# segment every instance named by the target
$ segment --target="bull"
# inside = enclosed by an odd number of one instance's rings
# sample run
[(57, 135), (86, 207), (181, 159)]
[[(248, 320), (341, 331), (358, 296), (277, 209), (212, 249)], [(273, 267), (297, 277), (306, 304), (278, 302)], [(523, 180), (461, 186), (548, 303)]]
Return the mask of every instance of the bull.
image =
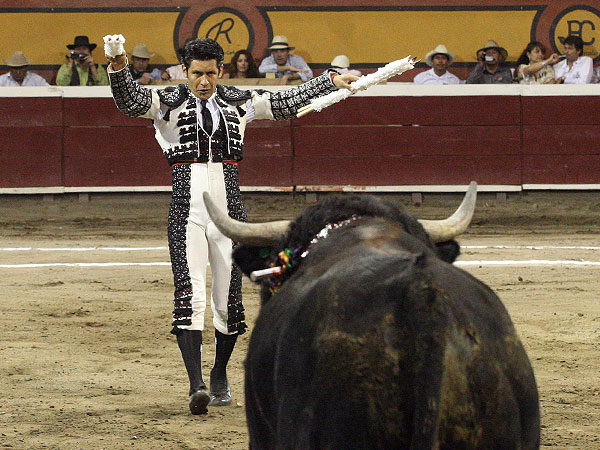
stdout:
[(532, 367), (507, 311), (495, 293), (482, 282), (452, 264), (461, 250), (454, 238), (465, 231), (472, 217), (476, 196), (476, 183), (472, 183), (456, 213), (441, 221), (414, 220), (401, 206), (373, 196), (349, 195), (331, 197), (314, 205), (294, 220), (255, 224), (236, 222), (217, 209), (207, 193), (204, 198), (212, 219), (223, 233), (241, 245), (234, 251), (234, 260), (246, 275), (255, 277), (266, 271), (270, 276), (261, 279), (261, 309), (251, 336), (245, 364), (245, 404), (251, 450), (349, 449), (472, 450), (538, 450), (540, 435), (539, 399)]

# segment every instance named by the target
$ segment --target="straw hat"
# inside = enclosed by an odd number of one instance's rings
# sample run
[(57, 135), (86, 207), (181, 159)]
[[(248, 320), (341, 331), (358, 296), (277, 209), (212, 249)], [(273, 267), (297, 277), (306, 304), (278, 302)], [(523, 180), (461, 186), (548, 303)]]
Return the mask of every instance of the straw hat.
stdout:
[(80, 36), (76, 36), (73, 44), (66, 45), (68, 49), (73, 50), (78, 47), (82, 47), (85, 46), (89, 48), (90, 52), (94, 50), (97, 46), (98, 45), (94, 43), (90, 43), (89, 40), (88, 36), (82, 35)]
[(331, 61), (330, 66), (335, 67), (344, 68), (348, 68), (350, 64), (349, 58), (345, 55), (338, 55)]
[(149, 59), (155, 56), (155, 54), (150, 54), (148, 50), (146, 45), (142, 44), (137, 44), (139, 45), (136, 45), (131, 53), (132, 56), (145, 59)]
[(501, 47), (493, 40), (488, 40), (488, 41), (485, 46), (486, 47), (481, 48), (476, 52), (476, 56), (482, 51), (484, 51), (490, 49), (495, 49), (500, 53), (502, 57), (502, 61), (506, 60), (508, 56), (508, 52), (505, 48)]
[(448, 51), (445, 45), (441, 44), (439, 44), (436, 48), (429, 52), (425, 57), (427, 65), (431, 67), (433, 66), (433, 62), (432, 60), (434, 56), (438, 54), (442, 54), (447, 56), (449, 61), (449, 65), (453, 63), (454, 58), (454, 54)]
[(5, 63), (10, 67), (21, 67), (29, 65), (32, 61), (27, 59), (22, 51), (16, 51), (8, 60), (4, 60)]
[(267, 49), (271, 50), (282, 49), (287, 49), (292, 50), (296, 47), (290, 47), (288, 44), (288, 40), (286, 36), (282, 35), (275, 35), (271, 43), (271, 46)]

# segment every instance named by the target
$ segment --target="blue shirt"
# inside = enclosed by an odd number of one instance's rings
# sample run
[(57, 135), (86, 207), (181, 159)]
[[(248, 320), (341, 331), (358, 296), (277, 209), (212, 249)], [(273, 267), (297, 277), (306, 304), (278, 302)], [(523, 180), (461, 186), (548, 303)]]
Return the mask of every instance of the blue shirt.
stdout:
[[(301, 69), (307, 69), (307, 72), (297, 72), (303, 82), (304, 82), (314, 77), (311, 69), (301, 56), (293, 54), (288, 54), (288, 57), (284, 65), (292, 66)], [(282, 72), (278, 72), (277, 67), (278, 65), (275, 61), (274, 57), (271, 54), (271, 56), (264, 58), (259, 67), (259, 71), (261, 74), (270, 73), (275, 73), (277, 78), (281, 78), (285, 74), (291, 74), (295, 73), (290, 71)]]

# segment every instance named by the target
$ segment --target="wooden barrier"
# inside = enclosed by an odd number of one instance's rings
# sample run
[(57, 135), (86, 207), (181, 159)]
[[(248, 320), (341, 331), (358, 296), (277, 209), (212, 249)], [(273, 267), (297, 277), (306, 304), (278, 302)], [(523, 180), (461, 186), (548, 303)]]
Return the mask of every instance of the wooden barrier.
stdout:
[(62, 155), (63, 143), (63, 98), (59, 96), (50, 96), (46, 97), (10, 97), (0, 98), (0, 188), (7, 187), (19, 187), (60, 186), (64, 184)]
[[(482, 187), (498, 191), (549, 186), (554, 187), (600, 189), (600, 127), (593, 112), (600, 106), (596, 85), (570, 86), (416, 86), (411, 84), (389, 83), (358, 94), (321, 112), (289, 121), (255, 121), (248, 125), (245, 142), (245, 157), (241, 164), (241, 182), (245, 189), (265, 190), (276, 189), (324, 190), (352, 186), (357, 189), (388, 190), (410, 190), (416, 187), (443, 190), (477, 180)], [(154, 129), (150, 120), (128, 118), (116, 109), (108, 88), (0, 88), (0, 193), (57, 191), (164, 190), (170, 185), (170, 170), (154, 137)], [(277, 91), (283, 87), (268, 87)]]

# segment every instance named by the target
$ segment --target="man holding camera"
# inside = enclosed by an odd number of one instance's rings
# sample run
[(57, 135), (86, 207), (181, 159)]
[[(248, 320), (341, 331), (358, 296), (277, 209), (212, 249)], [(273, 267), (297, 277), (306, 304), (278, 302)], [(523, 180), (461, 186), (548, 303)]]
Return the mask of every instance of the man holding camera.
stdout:
[(66, 56), (67, 62), (59, 68), (56, 79), (56, 84), (60, 86), (100, 86), (109, 84), (108, 77), (106, 70), (102, 65), (95, 64), (91, 52), (95, 49), (97, 45), (89, 42), (88, 36), (76, 36), (73, 44), (67, 45), (69, 52)]
[(513, 78), (511, 70), (503, 65), (508, 55), (507, 51), (493, 40), (489, 40), (485, 46), (476, 52), (478, 64), (466, 80), (466, 84), (509, 84), (513, 82)]

